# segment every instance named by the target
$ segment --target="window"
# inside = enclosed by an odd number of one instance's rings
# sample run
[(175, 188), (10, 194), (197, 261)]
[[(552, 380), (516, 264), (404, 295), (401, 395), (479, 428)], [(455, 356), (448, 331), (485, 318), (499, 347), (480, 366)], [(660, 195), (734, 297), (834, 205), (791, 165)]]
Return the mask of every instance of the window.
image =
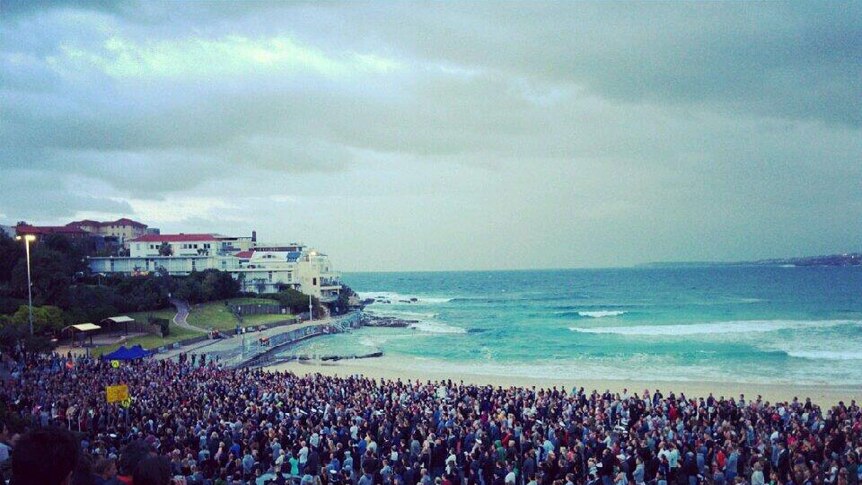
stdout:
[(317, 278), (313, 278), (313, 286), (316, 286), (317, 284)]

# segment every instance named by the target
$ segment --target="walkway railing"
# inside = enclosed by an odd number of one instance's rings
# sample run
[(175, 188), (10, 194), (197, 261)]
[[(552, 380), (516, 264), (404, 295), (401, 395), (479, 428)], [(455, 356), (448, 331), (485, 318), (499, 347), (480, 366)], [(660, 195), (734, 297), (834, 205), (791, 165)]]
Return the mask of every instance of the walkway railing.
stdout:
[(220, 361), (227, 367), (237, 367), (264, 366), (276, 360), (278, 352), (288, 345), (317, 336), (342, 333), (354, 328), (361, 326), (361, 312), (353, 312), (347, 315), (329, 320), (316, 325), (311, 325), (270, 336), (261, 338), (253, 334), (243, 334), (242, 352)]

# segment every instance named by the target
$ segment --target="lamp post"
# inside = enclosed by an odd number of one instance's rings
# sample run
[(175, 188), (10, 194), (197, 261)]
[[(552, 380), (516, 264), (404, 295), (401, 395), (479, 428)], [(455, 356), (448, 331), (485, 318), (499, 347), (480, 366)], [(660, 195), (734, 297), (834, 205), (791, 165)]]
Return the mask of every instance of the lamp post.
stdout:
[(28, 296), (29, 325), (30, 335), (34, 335), (33, 324), (32, 290), (30, 259), (29, 243), (36, 240), (36, 236), (29, 234), (30, 235), (16, 236), (16, 240), (23, 240), (25, 244), (25, 248), (27, 268)]

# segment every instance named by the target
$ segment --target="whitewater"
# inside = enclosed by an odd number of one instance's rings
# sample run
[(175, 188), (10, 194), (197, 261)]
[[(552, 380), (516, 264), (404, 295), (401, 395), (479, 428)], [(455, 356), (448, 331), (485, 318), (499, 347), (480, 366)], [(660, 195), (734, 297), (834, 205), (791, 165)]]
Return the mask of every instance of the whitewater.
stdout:
[(413, 321), (408, 328), (368, 328), (309, 341), (283, 351), (295, 355), (349, 355), (378, 351), (404, 359), (408, 366), (443, 371), (450, 377), (459, 372), (530, 377), (565, 377), (589, 379), (645, 379), (763, 383), (862, 385), (862, 268), (787, 268), (754, 266), (746, 267), (662, 268), (488, 272), (356, 273), (342, 277), (364, 299), (373, 300), (364, 311)]

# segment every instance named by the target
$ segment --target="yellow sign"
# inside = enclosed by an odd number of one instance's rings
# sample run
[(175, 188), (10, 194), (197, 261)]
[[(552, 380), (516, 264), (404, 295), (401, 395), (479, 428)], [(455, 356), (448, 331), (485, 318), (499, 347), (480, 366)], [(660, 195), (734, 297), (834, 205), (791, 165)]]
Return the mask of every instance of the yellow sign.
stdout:
[(128, 386), (124, 384), (122, 385), (106, 386), (106, 390), (107, 400), (108, 403), (120, 402), (124, 400), (129, 398)]
[(121, 402), (121, 406), (122, 406), (125, 408), (129, 408), (131, 405), (131, 399), (132, 398), (128, 397)]
[(114, 368), (119, 368), (120, 364), (121, 363), (117, 360), (112, 360), (111, 362), (111, 366)]

